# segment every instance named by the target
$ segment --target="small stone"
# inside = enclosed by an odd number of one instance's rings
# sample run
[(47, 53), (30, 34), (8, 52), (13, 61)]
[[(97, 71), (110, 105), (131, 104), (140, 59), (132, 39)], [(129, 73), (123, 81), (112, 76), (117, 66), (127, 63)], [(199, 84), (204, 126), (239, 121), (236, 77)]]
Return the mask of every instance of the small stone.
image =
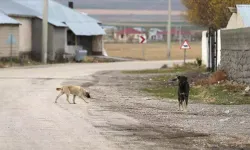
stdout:
[(240, 124), (246, 123), (245, 122), (245, 121), (241, 121)]
[(250, 91), (250, 87), (248, 85), (245, 90), (245, 92), (249, 92)]
[(226, 119), (221, 119), (218, 121), (223, 122), (228, 121), (230, 118), (224, 118)]
[(225, 112), (226, 114), (230, 114), (228, 113), (231, 111), (227, 110)]

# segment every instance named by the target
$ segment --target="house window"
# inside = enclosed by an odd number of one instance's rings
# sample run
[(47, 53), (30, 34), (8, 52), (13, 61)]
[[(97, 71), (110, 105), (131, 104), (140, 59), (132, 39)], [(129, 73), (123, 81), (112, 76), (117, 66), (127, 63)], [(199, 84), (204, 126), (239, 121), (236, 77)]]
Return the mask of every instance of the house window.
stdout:
[(121, 34), (121, 38), (123, 39), (124, 38), (124, 34)]
[(75, 41), (75, 35), (71, 30), (67, 30), (67, 44), (70, 45), (75, 45), (76, 44)]

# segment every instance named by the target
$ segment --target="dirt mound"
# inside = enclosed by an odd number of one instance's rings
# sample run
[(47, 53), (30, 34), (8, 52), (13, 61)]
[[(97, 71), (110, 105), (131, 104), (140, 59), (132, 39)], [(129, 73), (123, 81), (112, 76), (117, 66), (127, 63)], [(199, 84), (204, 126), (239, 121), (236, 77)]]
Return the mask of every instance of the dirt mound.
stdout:
[(224, 71), (220, 70), (219, 70), (215, 72), (208, 78), (209, 84), (214, 84), (220, 82), (218, 81), (223, 81), (227, 79), (227, 75)]
[(215, 84), (221, 81), (223, 81), (227, 80), (227, 75), (223, 70), (219, 70), (211, 74), (208, 78), (197, 80), (195, 83), (195, 85), (202, 85), (211, 84)]

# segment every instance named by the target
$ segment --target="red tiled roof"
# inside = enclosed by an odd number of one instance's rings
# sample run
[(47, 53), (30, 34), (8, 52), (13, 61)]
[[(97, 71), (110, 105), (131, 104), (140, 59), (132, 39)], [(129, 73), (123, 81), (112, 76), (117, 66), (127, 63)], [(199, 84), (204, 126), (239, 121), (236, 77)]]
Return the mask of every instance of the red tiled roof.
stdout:
[(128, 34), (143, 34), (143, 32), (141, 32), (132, 28), (126, 28), (126, 29), (118, 31), (117, 34), (125, 34), (123, 33)]

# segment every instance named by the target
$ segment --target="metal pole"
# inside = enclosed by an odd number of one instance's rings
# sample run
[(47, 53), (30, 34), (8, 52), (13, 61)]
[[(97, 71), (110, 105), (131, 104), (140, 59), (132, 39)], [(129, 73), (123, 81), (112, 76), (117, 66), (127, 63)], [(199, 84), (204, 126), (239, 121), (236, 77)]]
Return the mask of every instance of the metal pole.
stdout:
[(44, 0), (43, 15), (43, 21), (42, 36), (42, 62), (45, 64), (47, 64), (47, 50), (48, 34), (48, 0)]
[(168, 31), (167, 44), (168, 48), (167, 49), (167, 54), (169, 61), (171, 58), (171, 0), (168, 0)]

